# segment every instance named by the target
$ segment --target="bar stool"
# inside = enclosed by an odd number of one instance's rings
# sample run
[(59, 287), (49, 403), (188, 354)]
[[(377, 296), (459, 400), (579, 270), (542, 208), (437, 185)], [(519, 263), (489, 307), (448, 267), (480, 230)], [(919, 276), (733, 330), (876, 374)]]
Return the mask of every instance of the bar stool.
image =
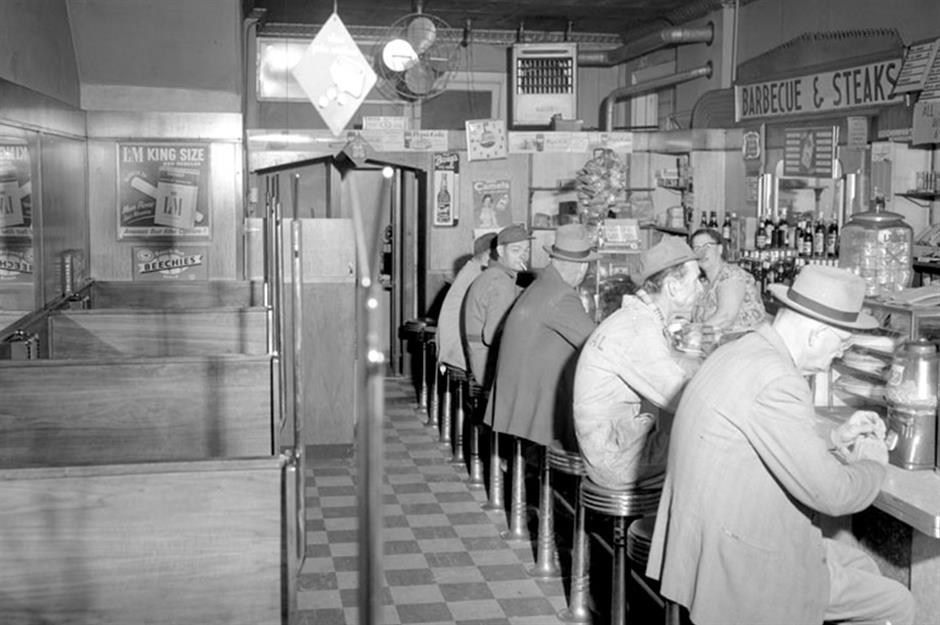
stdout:
[[(627, 520), (656, 512), (661, 491), (661, 482), (649, 487), (621, 489), (609, 489), (596, 484), (589, 478), (582, 478), (580, 488), (583, 510), (605, 515), (613, 518), (613, 563), (611, 573), (611, 590), (610, 621), (611, 625), (626, 625), (626, 571), (627, 567), (626, 538)], [(572, 566), (572, 589), (578, 583), (586, 588), (588, 584), (587, 565), (579, 571)], [(584, 559), (585, 566), (588, 559), (586, 555)]]
[[(580, 478), (586, 473), (584, 463), (579, 453), (566, 451), (557, 441), (542, 449), (542, 455), (539, 511), (539, 527), (536, 548), (536, 564), (528, 571), (531, 576), (541, 579), (549, 579), (561, 576), (561, 571), (557, 561), (557, 551), (555, 542), (553, 493), (551, 479), (551, 469), (577, 477), (574, 509), (575, 519), (578, 519)], [(583, 556), (583, 544), (578, 555), (574, 552), (578, 547), (577, 533), (580, 528), (576, 526), (572, 552), (572, 559)], [(583, 596), (580, 600), (584, 605)], [(570, 607), (565, 611), (572, 611)], [(583, 534), (583, 526), (580, 530)]]
[[(443, 397), (438, 411), (439, 417), (435, 425), (439, 425), (440, 429), (438, 442), (450, 444), (452, 435), (451, 432), (452, 404), (453, 400), (452, 393), (452, 384), (454, 381), (454, 374), (451, 372), (457, 369), (442, 363), (438, 369), (439, 375), (438, 377), (440, 385), (439, 390), (443, 388)], [(428, 426), (432, 425), (430, 414), (429, 416)]]
[(399, 329), (399, 339), (408, 341), (419, 348), (419, 355), (417, 359), (418, 371), (415, 375), (419, 405), (418, 410), (428, 412), (428, 425), (436, 424), (437, 411), (428, 411), (430, 386), (427, 382), (428, 345), (434, 341), (436, 333), (436, 321), (429, 318), (417, 318), (405, 321)]
[[(452, 454), (451, 463), (464, 464), (463, 435), (469, 380), (465, 370), (451, 365), (444, 364), (440, 367), (444, 373), (444, 400), (441, 412), (441, 426), (440, 441), (449, 443), (452, 447)], [(455, 397), (452, 397), (452, 389), (455, 389)], [(453, 424), (450, 423), (453, 416)]]
[[(525, 462), (523, 456), (523, 438), (505, 434), (513, 440), (513, 450), (511, 484), (511, 497), (509, 517), (509, 528), (499, 534), (504, 540), (516, 541), (529, 540), (527, 525), (527, 510), (525, 494)], [(494, 456), (494, 461), (498, 463), (498, 455)], [(500, 471), (491, 471), (492, 476)], [(497, 435), (494, 430), (494, 440)]]
[(482, 461), (480, 445), (480, 438), (482, 434), (482, 413), (485, 409), (485, 405), (481, 407), (482, 388), (467, 377), (466, 412), (472, 415), (470, 427), (469, 471), (468, 484), (469, 488), (479, 489), (485, 485), (484, 472), (484, 466)]
[[(656, 519), (656, 515), (648, 515), (634, 521), (630, 525), (627, 531), (626, 548), (627, 556), (637, 569), (638, 573), (645, 578), (645, 572), (648, 561), (653, 532)], [(662, 603), (664, 610), (664, 625), (678, 625), (682, 623), (680, 606), (660, 595), (656, 588), (647, 586), (651, 593), (655, 593)]]

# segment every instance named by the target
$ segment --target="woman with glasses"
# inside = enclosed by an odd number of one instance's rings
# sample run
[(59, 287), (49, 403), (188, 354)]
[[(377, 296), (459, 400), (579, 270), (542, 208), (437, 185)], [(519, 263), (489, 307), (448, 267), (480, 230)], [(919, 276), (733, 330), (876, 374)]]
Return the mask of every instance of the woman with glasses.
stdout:
[(723, 335), (738, 334), (751, 330), (766, 320), (766, 313), (758, 286), (752, 275), (737, 265), (725, 261), (723, 244), (719, 232), (713, 229), (703, 228), (693, 233), (690, 242), (704, 276), (704, 288), (693, 309), (693, 321), (712, 326), (720, 330)]

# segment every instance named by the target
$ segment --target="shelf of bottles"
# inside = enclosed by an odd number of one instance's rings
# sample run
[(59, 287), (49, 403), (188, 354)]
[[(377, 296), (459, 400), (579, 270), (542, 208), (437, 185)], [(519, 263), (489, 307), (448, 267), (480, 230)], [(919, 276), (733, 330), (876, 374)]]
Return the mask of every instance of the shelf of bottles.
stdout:
[(783, 215), (777, 221), (767, 214), (758, 223), (752, 240), (748, 235), (744, 220), (732, 212), (719, 227), (714, 210), (708, 216), (703, 210), (699, 228), (705, 227), (721, 232), (728, 260), (737, 263), (754, 276), (763, 293), (771, 283), (789, 283), (802, 267), (808, 264), (838, 266), (839, 227), (835, 222), (825, 220), (822, 213), (815, 220), (801, 217), (791, 224)]

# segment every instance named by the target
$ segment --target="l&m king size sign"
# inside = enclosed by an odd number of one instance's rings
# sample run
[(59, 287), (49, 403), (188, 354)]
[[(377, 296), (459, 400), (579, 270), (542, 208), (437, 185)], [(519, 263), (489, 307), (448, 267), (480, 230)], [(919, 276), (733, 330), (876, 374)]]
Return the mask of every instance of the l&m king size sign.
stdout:
[(902, 96), (893, 94), (901, 66), (901, 59), (897, 58), (869, 64), (751, 84), (735, 86), (735, 110), (737, 122), (762, 118), (805, 115), (888, 104), (901, 100)]

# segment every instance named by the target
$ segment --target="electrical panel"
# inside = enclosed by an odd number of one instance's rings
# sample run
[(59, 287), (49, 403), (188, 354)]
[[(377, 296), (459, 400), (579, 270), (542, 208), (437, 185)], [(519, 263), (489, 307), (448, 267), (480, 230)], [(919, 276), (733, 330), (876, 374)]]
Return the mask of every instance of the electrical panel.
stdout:
[(577, 43), (529, 43), (512, 45), (511, 58), (511, 123), (513, 127), (549, 127), (553, 116), (559, 115), (564, 119), (575, 119), (577, 114)]

